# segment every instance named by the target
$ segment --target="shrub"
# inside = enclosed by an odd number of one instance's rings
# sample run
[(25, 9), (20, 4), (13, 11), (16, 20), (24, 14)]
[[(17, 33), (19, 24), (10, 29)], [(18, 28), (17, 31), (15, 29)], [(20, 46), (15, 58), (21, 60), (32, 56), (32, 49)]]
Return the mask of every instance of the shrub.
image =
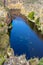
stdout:
[(4, 63), (5, 59), (3, 55), (0, 55), (0, 65), (2, 65)]
[(28, 18), (31, 18), (29, 19), (34, 20), (34, 12), (33, 11), (28, 14)]
[(39, 61), (39, 64), (37, 65), (43, 65), (43, 59), (42, 57)]

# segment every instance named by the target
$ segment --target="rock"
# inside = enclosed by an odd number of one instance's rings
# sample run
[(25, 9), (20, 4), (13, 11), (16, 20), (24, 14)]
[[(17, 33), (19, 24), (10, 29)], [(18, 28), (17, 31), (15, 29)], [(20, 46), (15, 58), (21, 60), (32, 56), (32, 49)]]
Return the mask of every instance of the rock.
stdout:
[(26, 60), (25, 55), (20, 55), (22, 56), (11, 56), (8, 58), (6, 60), (4, 64), (5, 65), (29, 65), (28, 61)]

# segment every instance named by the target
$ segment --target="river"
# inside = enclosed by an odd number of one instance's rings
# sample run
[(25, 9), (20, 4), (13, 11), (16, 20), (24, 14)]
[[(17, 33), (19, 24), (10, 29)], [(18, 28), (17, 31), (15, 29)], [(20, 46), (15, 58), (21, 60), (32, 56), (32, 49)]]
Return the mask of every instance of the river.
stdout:
[(17, 17), (17, 18), (12, 20), (12, 27), (13, 27), (10, 34), (10, 44), (11, 48), (13, 48), (15, 55), (19, 55), (26, 54), (26, 57), (27, 59), (33, 57), (40, 57), (38, 58), (43, 57), (43, 42), (37, 35), (30, 27), (30, 26), (25, 23), (25, 20), (21, 19), (23, 18)]

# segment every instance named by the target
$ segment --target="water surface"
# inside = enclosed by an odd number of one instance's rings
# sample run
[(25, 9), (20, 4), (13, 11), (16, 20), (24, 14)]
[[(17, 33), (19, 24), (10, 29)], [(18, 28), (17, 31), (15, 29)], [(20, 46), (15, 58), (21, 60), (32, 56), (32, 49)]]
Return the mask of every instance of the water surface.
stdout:
[(15, 55), (27, 54), (26, 55), (27, 58), (35, 57), (39, 57), (39, 58), (43, 56), (43, 41), (41, 40), (40, 39), (36, 34), (29, 26), (29, 24), (28, 26), (25, 22), (25, 20), (21, 19), (23, 18), (17, 17), (17, 18), (12, 20), (12, 25), (13, 27), (10, 34), (10, 41), (11, 49), (12, 47), (15, 53)]

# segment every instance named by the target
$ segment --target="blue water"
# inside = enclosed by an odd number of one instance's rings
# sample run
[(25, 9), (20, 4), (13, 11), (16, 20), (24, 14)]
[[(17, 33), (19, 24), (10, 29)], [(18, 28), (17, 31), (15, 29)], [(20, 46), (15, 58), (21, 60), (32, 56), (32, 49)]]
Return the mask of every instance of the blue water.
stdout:
[(43, 41), (41, 40), (40, 39), (36, 34), (30, 27), (30, 26), (25, 23), (25, 20), (21, 19), (23, 18), (18, 17), (17, 18), (12, 20), (12, 27), (13, 27), (10, 34), (10, 42), (11, 48), (13, 48), (15, 55), (17, 55), (26, 54), (26, 58), (36, 57), (40, 57), (39, 58), (43, 56)]

